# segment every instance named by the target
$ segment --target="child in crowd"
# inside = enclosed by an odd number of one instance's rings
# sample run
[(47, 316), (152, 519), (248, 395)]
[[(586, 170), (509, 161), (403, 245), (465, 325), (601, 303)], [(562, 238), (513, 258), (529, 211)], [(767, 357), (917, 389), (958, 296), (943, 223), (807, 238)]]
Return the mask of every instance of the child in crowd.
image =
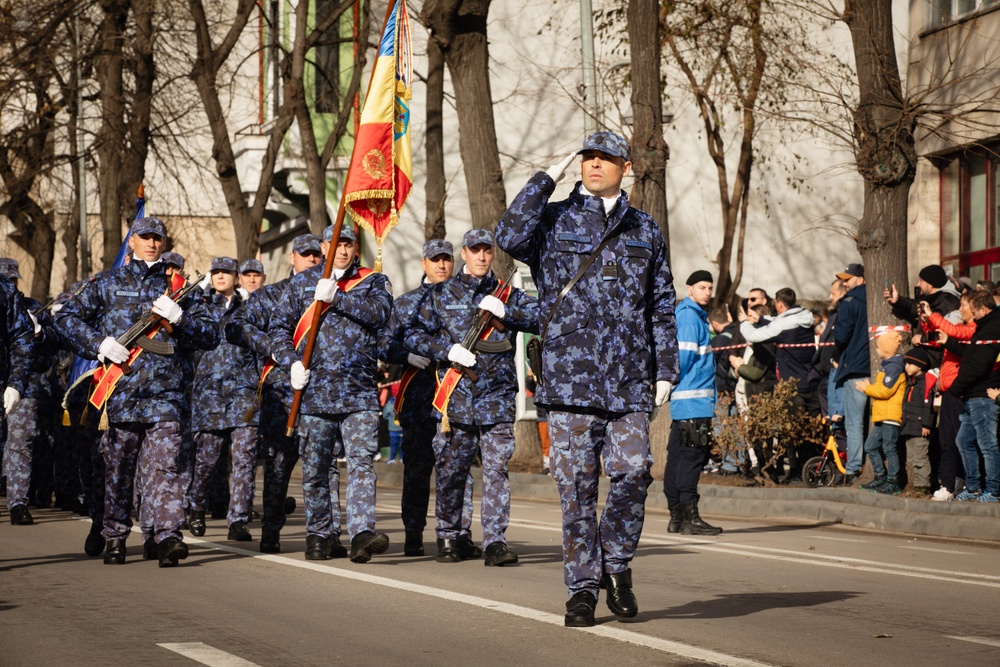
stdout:
[[(893, 330), (879, 336), (876, 340), (877, 355), (881, 361), (881, 368), (874, 383), (866, 379), (855, 382), (855, 388), (871, 398), (871, 411), (873, 426), (863, 448), (870, 459), (875, 476), (871, 482), (864, 484), (860, 488), (878, 493), (897, 495), (902, 491), (898, 484), (899, 462), (897, 451), (897, 442), (902, 419), (903, 387), (905, 381), (903, 356), (898, 353), (901, 342), (901, 335)], [(884, 465), (882, 459), (883, 454), (885, 458)]]
[(928, 496), (930, 492), (930, 462), (928, 452), (930, 435), (934, 417), (932, 396), (934, 383), (933, 377), (926, 374), (930, 365), (930, 358), (925, 348), (915, 347), (908, 351), (904, 356), (906, 383), (903, 393), (902, 418), (899, 435), (904, 439), (907, 462), (910, 470), (913, 492)]

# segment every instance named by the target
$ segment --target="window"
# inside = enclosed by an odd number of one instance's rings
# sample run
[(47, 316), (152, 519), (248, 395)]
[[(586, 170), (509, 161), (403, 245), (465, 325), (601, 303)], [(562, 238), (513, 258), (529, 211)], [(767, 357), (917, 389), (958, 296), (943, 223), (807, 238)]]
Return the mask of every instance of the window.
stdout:
[(1000, 160), (999, 145), (979, 151), (959, 154), (940, 170), (940, 197), (941, 265), (953, 267), (957, 275), (966, 275), (974, 279), (993, 279), (1000, 271)]
[(972, 15), (980, 10), (1000, 4), (1000, 0), (927, 0), (928, 10), (928, 28), (937, 28)]

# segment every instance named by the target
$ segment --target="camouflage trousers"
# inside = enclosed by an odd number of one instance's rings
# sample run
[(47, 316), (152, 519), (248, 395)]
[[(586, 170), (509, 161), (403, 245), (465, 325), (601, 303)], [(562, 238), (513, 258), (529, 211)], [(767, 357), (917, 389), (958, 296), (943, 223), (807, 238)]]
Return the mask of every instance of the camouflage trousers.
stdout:
[(253, 488), (257, 449), (258, 431), (256, 425), (236, 428), (194, 432), (195, 454), (193, 473), (188, 497), (190, 510), (206, 510), (206, 486), (225, 446), (229, 447), (230, 468), (228, 478), (230, 497), (227, 519), (229, 526), (238, 521), (247, 522), (253, 495)]
[[(652, 478), (650, 472), (652, 461), (649, 443), (649, 416), (645, 413), (628, 413), (621, 415), (596, 415), (553, 411), (549, 411), (550, 467), (559, 489), (562, 511), (564, 578), (570, 597), (585, 590), (597, 596), (603, 572), (618, 573), (626, 570), (634, 556), (644, 523), (644, 505)], [(602, 455), (610, 486), (603, 513), (599, 522), (597, 515), (600, 462)]]
[(510, 507), (510, 489), (507, 465), (514, 452), (513, 423), (504, 423), (482, 426), (463, 425), (452, 422), (450, 431), (446, 433), (439, 429), (433, 442), (436, 459), (436, 506), (437, 526), (437, 538), (455, 540), (462, 532), (463, 517), (466, 513), (466, 504), (471, 519), (471, 501), (470, 470), (477, 453), (481, 453), (483, 476), (481, 515), (484, 547), (496, 542), (505, 542), (505, 532), (509, 523)]
[[(284, 505), (292, 472), (299, 459), (297, 435), (287, 436), (286, 429), (291, 395), (268, 384), (263, 393), (260, 416), (260, 457), (263, 461), (262, 529), (278, 532), (284, 527), (286, 519)], [(339, 534), (339, 506), (337, 506), (337, 525)]]
[(33, 451), (35, 442), (41, 434), (38, 422), (38, 400), (33, 398), (24, 398), (17, 402), (7, 417), (7, 431), (6, 444), (3, 454), (3, 470), (7, 480), (7, 502), (9, 508), (28, 504), (31, 480)]
[[(144, 542), (149, 539), (155, 537), (155, 515), (152, 500), (154, 492), (152, 481), (154, 479), (150, 469), (150, 458), (140, 456), (134, 494), (135, 505), (138, 509), (138, 513), (141, 535)], [(183, 495), (183, 508), (185, 515), (188, 509), (186, 491), (190, 486), (192, 475), (194, 453), (194, 445), (191, 435), (182, 422), (181, 431), (181, 446), (178, 458), (178, 483)]]
[[(426, 419), (401, 422), (403, 428), (402, 443), (404, 472), (401, 500), (401, 518), (406, 531), (422, 532), (426, 526), (426, 518), (429, 504), (430, 480), (435, 464), (433, 442), (437, 428), (437, 421), (430, 417)], [(473, 511), (473, 477), (470, 472), (466, 483), (462, 515), (461, 534), (470, 534)]]
[(353, 537), (362, 532), (375, 530), (376, 478), (374, 468), (374, 456), (378, 447), (378, 412), (364, 411), (345, 415), (327, 416), (304, 415), (300, 418), (298, 430), (303, 482), (303, 497), (305, 506), (307, 535), (340, 536), (339, 483), (340, 474), (335, 459), (342, 452), (347, 460), (347, 484), (346, 503), (348, 536)]
[(148, 504), (152, 511), (152, 524), (157, 544), (170, 537), (181, 538), (180, 527), (183, 522), (183, 493), (179, 474), (182, 444), (181, 428), (179, 422), (166, 421), (153, 424), (127, 423), (113, 423), (101, 439), (101, 450), (105, 466), (105, 492), (103, 536), (107, 539), (124, 539), (129, 535), (132, 525), (131, 515), (137, 467), (143, 470), (143, 503)]

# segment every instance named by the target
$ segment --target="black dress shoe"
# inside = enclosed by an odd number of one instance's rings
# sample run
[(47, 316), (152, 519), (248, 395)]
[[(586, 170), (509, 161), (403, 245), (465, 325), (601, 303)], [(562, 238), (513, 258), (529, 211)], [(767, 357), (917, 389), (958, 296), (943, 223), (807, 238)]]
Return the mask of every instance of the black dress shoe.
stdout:
[(120, 565), (125, 563), (126, 552), (125, 539), (118, 539), (107, 540), (103, 556), (104, 564), (113, 564)]
[(251, 534), (247, 528), (246, 523), (242, 521), (236, 521), (228, 528), (228, 540), (235, 541), (252, 541), (253, 539)]
[(10, 509), (10, 521), (11, 525), (32, 525), (34, 522), (31, 514), (26, 505), (16, 505)]
[(457, 552), (456, 545), (456, 540), (448, 540), (437, 538), (438, 552), (436, 556), (436, 561), (440, 563), (456, 563), (461, 560)]
[(405, 536), (404, 551), (404, 555), (409, 557), (424, 556), (425, 554), (421, 531), (406, 531)]
[(604, 573), (603, 579), (607, 592), (606, 599), (608, 608), (617, 616), (628, 618), (634, 617), (638, 612), (638, 605), (632, 590), (631, 568), (625, 571), (620, 573)]
[(170, 537), (158, 544), (159, 567), (163, 568), (177, 566), (179, 560), (187, 559), (189, 552), (188, 546), (179, 538)]
[(159, 550), (154, 538), (152, 537), (144, 541), (143, 546), (142, 556), (144, 560), (157, 560), (159, 556)]
[(262, 528), (262, 533), (260, 543), (260, 553), (280, 553), (280, 549), (279, 532), (270, 530), (266, 528)]
[(484, 566), (504, 566), (518, 563), (518, 556), (508, 548), (506, 544), (502, 542), (494, 542), (486, 547)]
[(355, 536), (351, 542), (351, 551), (350, 560), (355, 563), (368, 563), (374, 554), (380, 554), (385, 552), (389, 546), (389, 540), (388, 536), (382, 533), (375, 533), (371, 531), (365, 531)]
[(284, 503), (283, 509), (286, 516), (292, 514), (295, 510), (297, 505), (295, 497), (290, 496), (285, 498)]
[(197, 511), (192, 511), (188, 521), (189, 528), (192, 535), (198, 537), (204, 536), (206, 531), (205, 510), (195, 510)]
[(308, 560), (325, 560), (329, 559), (329, 546), (326, 538), (316, 535), (307, 535), (305, 557)]
[(331, 559), (342, 559), (348, 557), (347, 549), (343, 546), (339, 539), (339, 536), (334, 535), (327, 539), (328, 545), (328, 554)]
[(567, 610), (564, 623), (566, 627), (591, 627), (595, 625), (595, 618), (594, 613), (596, 608), (597, 600), (595, 596), (588, 592), (584, 591), (576, 594), (566, 604)]
[(94, 523), (92, 523), (89, 533), (85, 541), (84, 550), (88, 556), (97, 556), (101, 555), (105, 547), (105, 541), (102, 535), (102, 525)]
[(476, 546), (470, 535), (460, 535), (456, 541), (455, 547), (460, 559), (464, 560), (475, 559), (480, 559), (483, 555), (483, 550)]

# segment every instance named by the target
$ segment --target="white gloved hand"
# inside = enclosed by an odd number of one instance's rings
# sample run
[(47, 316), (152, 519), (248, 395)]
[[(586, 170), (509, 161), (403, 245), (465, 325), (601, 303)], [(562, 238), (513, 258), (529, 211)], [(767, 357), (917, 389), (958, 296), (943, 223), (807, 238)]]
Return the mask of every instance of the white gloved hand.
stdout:
[(574, 159), (578, 158), (578, 153), (572, 153), (557, 163), (549, 167), (545, 172), (557, 183), (563, 178), (565, 171)]
[(498, 318), (503, 319), (505, 315), (505, 304), (498, 298), (491, 295), (487, 295), (479, 302), (478, 307), (479, 309), (488, 311)]
[(408, 360), (409, 365), (413, 366), (419, 369), (425, 369), (429, 365), (430, 361), (427, 357), (411, 353), (408, 353), (407, 362)]
[(9, 415), (16, 403), (20, 400), (21, 396), (19, 391), (12, 387), (6, 387), (3, 396), (3, 405), (5, 414)]
[(290, 371), (290, 381), (291, 387), (295, 390), (302, 390), (309, 383), (310, 377), (310, 371), (304, 367), (301, 361), (297, 361), (292, 364)]
[(657, 381), (655, 384), (655, 406), (659, 407), (668, 401), (673, 387), (672, 383), (668, 381)]
[(315, 300), (331, 303), (338, 288), (335, 280), (331, 279), (320, 279), (317, 283), (314, 296)]
[(202, 278), (197, 285), (198, 289), (201, 291), (205, 291), (211, 284), (211, 272)]
[(249, 299), (250, 295), (250, 292), (243, 287), (238, 287), (237, 290), (240, 294), (244, 302)]
[(183, 316), (183, 309), (174, 301), (169, 297), (165, 295), (160, 295), (153, 303), (152, 311), (167, 320), (171, 324), (177, 324)]
[(102, 342), (99, 348), (98, 355), (98, 359), (103, 362), (106, 361), (117, 364), (121, 364), (127, 360), (129, 356), (129, 350), (118, 342), (114, 337), (108, 336)]
[(454, 344), (450, 349), (448, 353), (448, 360), (455, 363), (468, 368), (475, 366), (476, 362), (476, 355), (459, 344)]
[(54, 315), (56, 314), (63, 309), (64, 305), (63, 303), (54, 303), (50, 308), (51, 313)]
[(42, 328), (37, 319), (30, 311), (28, 314), (31, 321), (33, 325), (34, 330), (34, 334), (37, 336), (41, 332)]

